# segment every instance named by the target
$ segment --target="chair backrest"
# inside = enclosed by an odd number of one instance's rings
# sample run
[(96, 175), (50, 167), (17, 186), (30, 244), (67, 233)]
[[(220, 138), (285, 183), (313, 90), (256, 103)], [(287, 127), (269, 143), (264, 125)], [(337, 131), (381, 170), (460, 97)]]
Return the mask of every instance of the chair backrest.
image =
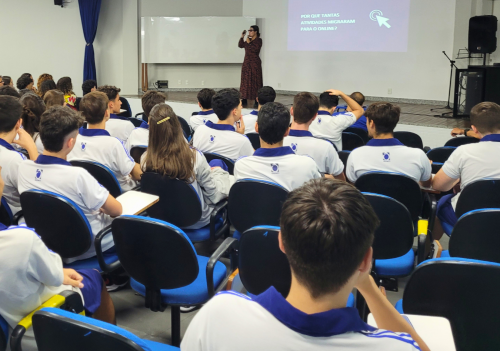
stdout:
[(384, 195), (388, 196), (404, 204), (410, 213), (412, 220), (416, 221), (421, 213), (423, 205), (423, 197), (418, 183), (411, 178), (401, 174), (377, 172), (371, 172), (363, 175), (356, 181), (355, 185), (360, 191)]
[(461, 191), (455, 210), (458, 219), (464, 214), (473, 210), (489, 208), (500, 208), (500, 179), (495, 180), (489, 179), (475, 181), (469, 184)]
[(467, 213), (460, 217), (452, 232), (450, 239), (449, 246), (450, 257), (460, 257), (486, 261), (500, 263), (500, 236), (498, 232), (498, 223), (500, 223), (500, 209), (488, 209), (474, 210)]
[(136, 127), (136, 128), (141, 126), (143, 122), (143, 120), (142, 119), (130, 117), (130, 118), (127, 119)]
[(187, 121), (183, 118), (179, 116), (178, 117), (179, 121), (181, 125), (183, 132), (186, 138), (189, 141), (193, 134), (193, 131)]
[(282, 206), (288, 195), (288, 191), (279, 185), (271, 182), (257, 180), (245, 179), (237, 182), (232, 186), (229, 195), (228, 209), (230, 222), (241, 233), (253, 227), (264, 225), (279, 226)]
[(358, 135), (353, 133), (346, 132), (342, 132), (342, 150), (345, 151), (351, 151), (357, 148), (365, 145), (365, 143), (362, 138)]
[(230, 159), (221, 155), (212, 153), (204, 153), (205, 159), (206, 157), (207, 162), (209, 162), (213, 160), (222, 160), (226, 165), (228, 169), (228, 171), (232, 176), (234, 173), (234, 162)]
[(88, 251), (93, 241), (92, 231), (89, 223), (86, 217), (79, 207), (71, 200), (61, 195), (50, 192), (39, 190), (29, 190), (21, 194), (20, 199), (27, 226), (34, 229), (41, 238), (48, 248), (57, 253), (63, 258), (71, 258), (79, 256)]
[(348, 159), (350, 155), (351, 151), (342, 151), (338, 152), (339, 157), (342, 162), (343, 162), (344, 166), (344, 175), (346, 172), (346, 170)]
[(431, 316), (437, 316), (447, 318), (450, 322), (457, 351), (474, 350), (500, 350), (500, 317), (500, 306), (497, 302), (500, 289), (500, 265), (494, 263), (458, 258), (429, 260), (420, 265), (413, 273), (406, 286), (403, 299), (403, 309), (405, 314), (413, 314)]
[(432, 173), (435, 174), (442, 168), (443, 164), (447, 161), (450, 156), (456, 149), (456, 147), (440, 147), (429, 150), (427, 153), (427, 157), (430, 159), (429, 160), (433, 161), (432, 168)]
[(4, 224), (5, 226), (9, 226), (13, 223), (12, 222), (13, 215), (9, 205), (4, 197), (1, 198), (0, 215), (0, 223)]
[(153, 218), (134, 216), (122, 216), (115, 219), (112, 224), (112, 231), (117, 254), (123, 267), (130, 277), (142, 284), (147, 288), (155, 290), (179, 288), (190, 284), (198, 277), (199, 269), (197, 258), (194, 247), (183, 231), (174, 225)]
[(112, 196), (116, 198), (122, 194), (122, 190), (120, 185), (116, 177), (112, 171), (108, 168), (100, 163), (89, 161), (78, 160), (74, 160), (69, 162), (74, 166), (83, 168), (89, 172), (103, 187), (107, 189)]
[(252, 146), (255, 150), (259, 149), (261, 147), (259, 134), (257, 133), (248, 133), (246, 135), (250, 141), (252, 145)]
[(33, 315), (33, 328), (37, 345), (39, 351), (64, 351), (69, 349), (67, 345), (71, 345), (70, 349), (76, 351), (85, 351), (89, 350), (98, 351), (114, 350), (133, 351), (143, 351), (146, 349), (140, 346), (146, 345), (141, 339), (129, 332), (119, 327), (94, 319), (58, 309), (50, 308), (44, 308)]
[(0, 351), (6, 351), (9, 338), (9, 326), (8, 324), (2, 316), (0, 316)]
[(267, 290), (269, 287), (273, 286), (286, 298), (289, 292), (291, 284), (291, 272), (288, 260), (285, 254), (280, 250), (279, 245), (278, 236), (280, 228), (271, 226), (260, 226), (249, 229), (242, 234), (239, 244), (239, 271), (242, 282), (247, 291), (254, 295), (260, 294)]
[(136, 120), (137, 119), (142, 119), (144, 122), (148, 123), (148, 119), (144, 113), (145, 112), (142, 112), (135, 115)]
[(369, 136), (367, 131), (363, 129), (354, 127), (350, 127), (346, 129), (345, 128), (344, 132), (352, 133), (357, 135), (360, 136), (365, 144), (369, 141)]
[(401, 131), (397, 131), (399, 132), (394, 132), (394, 138), (398, 140), (403, 144), (406, 146), (423, 150), (423, 142), (421, 138), (418, 134), (411, 132)]
[(133, 158), (136, 163), (140, 164), (141, 158), (143, 154), (147, 151), (147, 147), (145, 146), (135, 146), (131, 148), (130, 153), (131, 157)]
[(447, 141), (445, 145), (443, 146), (459, 147), (459, 146), (468, 144), (475, 143), (479, 142), (479, 139), (471, 137), (456, 137)]
[(404, 255), (408, 253), (412, 247), (414, 239), (413, 232), (414, 232), (412, 219), (408, 210), (402, 203), (394, 199), (384, 195), (368, 193), (363, 193), (372, 206), (380, 221), (380, 225), (375, 232), (375, 239), (373, 245), (374, 255), (374, 259), (383, 259), (396, 258)]
[(127, 99), (121, 96), (119, 98), (122, 103), (121, 108), (127, 111), (124, 112), (119, 114), (120, 116), (127, 117), (132, 117), (132, 111), (129, 103)]
[(188, 184), (184, 181), (169, 178), (168, 176), (163, 176), (154, 172), (146, 172), (142, 174), (141, 183), (141, 191), (147, 193), (159, 196), (159, 202), (154, 205), (147, 210), (149, 216), (168, 222), (180, 227), (188, 227), (198, 222), (202, 215), (201, 201), (198, 194), (195, 190), (192, 185)]

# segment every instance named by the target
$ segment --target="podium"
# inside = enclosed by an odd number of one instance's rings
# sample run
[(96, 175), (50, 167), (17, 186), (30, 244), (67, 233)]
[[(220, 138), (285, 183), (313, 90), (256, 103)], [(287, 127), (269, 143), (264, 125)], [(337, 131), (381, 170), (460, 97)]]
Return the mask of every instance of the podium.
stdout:
[(500, 105), (500, 66), (469, 66), (469, 69), (456, 69), (455, 90), (453, 113), (453, 117), (468, 117), (472, 108), (479, 103), (487, 101), (496, 103)]

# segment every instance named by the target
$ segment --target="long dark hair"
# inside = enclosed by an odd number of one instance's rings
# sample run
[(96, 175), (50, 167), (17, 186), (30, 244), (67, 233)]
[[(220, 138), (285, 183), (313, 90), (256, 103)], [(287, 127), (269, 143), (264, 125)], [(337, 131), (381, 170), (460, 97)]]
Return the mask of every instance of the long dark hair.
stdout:
[(43, 100), (45, 93), (51, 90), (57, 89), (56, 85), (54, 81), (50, 79), (51, 80), (47, 80), (43, 81), (38, 90), (38, 94)]
[(33, 93), (29, 93), (22, 96), (19, 101), (23, 108), (22, 118), (23, 126), (24, 130), (33, 137), (34, 134), (39, 131), (40, 120), (41, 116), (46, 110), (46, 106), (41, 98), (37, 95)]
[(65, 95), (70, 95), (74, 94), (72, 90), (73, 89), (72, 82), (70, 77), (63, 77), (59, 79), (57, 83), (57, 89), (59, 89)]
[(255, 31), (257, 32), (257, 35), (260, 39), (261, 34), (260, 36), (260, 31), (258, 26), (256, 25), (252, 25), (251, 28)]

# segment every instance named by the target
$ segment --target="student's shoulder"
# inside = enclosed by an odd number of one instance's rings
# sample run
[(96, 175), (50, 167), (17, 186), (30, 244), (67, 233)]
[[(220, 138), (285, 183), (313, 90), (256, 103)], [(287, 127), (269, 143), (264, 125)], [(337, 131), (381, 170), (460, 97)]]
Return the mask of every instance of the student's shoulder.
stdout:
[(296, 163), (299, 164), (306, 166), (310, 166), (316, 168), (317, 166), (316, 162), (314, 160), (311, 156), (307, 155), (301, 155), (296, 154), (292, 155), (289, 155), (291, 160)]
[(27, 157), (20, 152), (15, 150), (2, 149), (0, 153), (0, 161), (4, 160), (7, 161), (20, 162), (28, 159), (27, 158)]
[(0, 232), (0, 237), (4, 238), (4, 239), (8, 238), (15, 239), (15, 243), (22, 245), (26, 245), (26, 247), (35, 240), (39, 239), (39, 237), (33, 229), (23, 226), (12, 226)]
[(362, 331), (358, 333), (372, 339), (373, 343), (383, 344), (387, 350), (420, 350), (418, 345), (412, 338), (410, 334), (404, 333), (399, 333), (385, 330), (381, 329), (377, 329), (372, 331)]

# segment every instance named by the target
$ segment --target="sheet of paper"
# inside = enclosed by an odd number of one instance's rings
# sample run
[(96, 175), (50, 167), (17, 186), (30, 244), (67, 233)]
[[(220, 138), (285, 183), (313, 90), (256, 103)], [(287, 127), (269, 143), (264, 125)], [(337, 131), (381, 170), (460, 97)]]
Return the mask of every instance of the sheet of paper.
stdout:
[(123, 210), (122, 215), (135, 215), (141, 213), (151, 206), (159, 201), (159, 196), (149, 194), (136, 191), (129, 191), (115, 198), (122, 204)]

